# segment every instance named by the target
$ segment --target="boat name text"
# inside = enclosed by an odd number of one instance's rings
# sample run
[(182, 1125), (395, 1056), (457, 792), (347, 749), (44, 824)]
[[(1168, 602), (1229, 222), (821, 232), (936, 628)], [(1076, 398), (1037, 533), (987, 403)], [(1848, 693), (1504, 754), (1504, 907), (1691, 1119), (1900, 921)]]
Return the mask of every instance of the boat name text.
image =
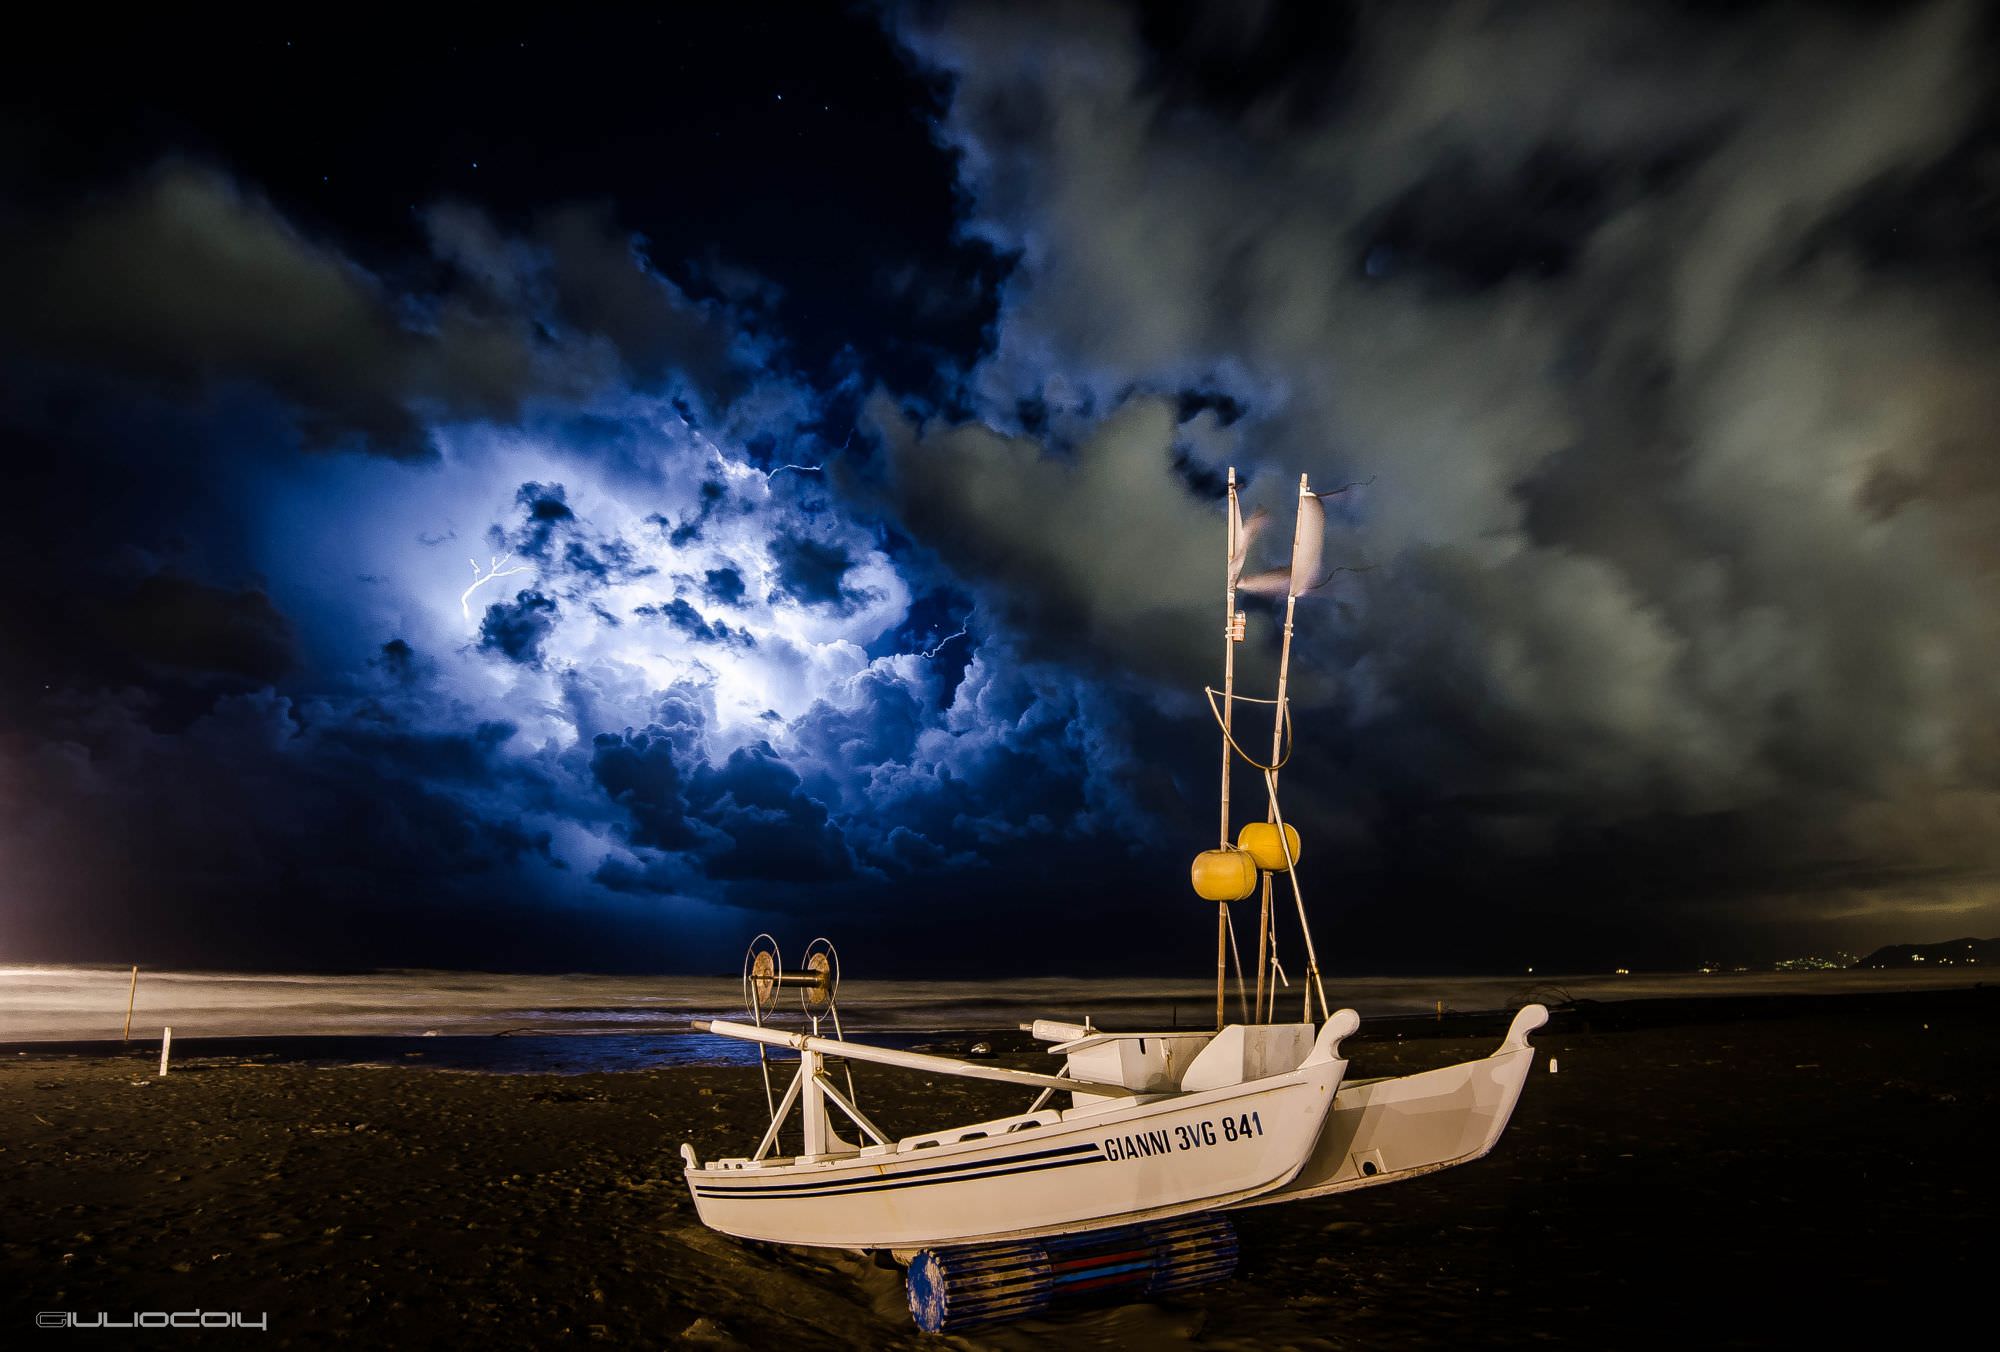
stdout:
[(1180, 1151), (1187, 1151), (1263, 1135), (1260, 1114), (1252, 1112), (1239, 1115), (1188, 1123), (1104, 1139), (1103, 1146), (1106, 1159), (1113, 1161), (1166, 1155)]

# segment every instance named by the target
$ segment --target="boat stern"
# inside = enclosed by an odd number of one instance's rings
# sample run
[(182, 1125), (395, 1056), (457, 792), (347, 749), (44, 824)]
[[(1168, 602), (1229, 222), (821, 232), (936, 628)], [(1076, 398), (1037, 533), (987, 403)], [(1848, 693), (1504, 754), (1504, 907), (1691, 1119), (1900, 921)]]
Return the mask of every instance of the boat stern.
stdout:
[(1547, 1022), (1546, 1007), (1531, 1003), (1516, 1014), (1500, 1047), (1486, 1058), (1402, 1077), (1345, 1083), (1336, 1093), (1318, 1141), (1303, 1167), (1287, 1185), (1237, 1205), (1246, 1206), (1302, 1200), (1405, 1179), (1480, 1159), (1491, 1151), (1507, 1127), (1535, 1056), (1528, 1036)]

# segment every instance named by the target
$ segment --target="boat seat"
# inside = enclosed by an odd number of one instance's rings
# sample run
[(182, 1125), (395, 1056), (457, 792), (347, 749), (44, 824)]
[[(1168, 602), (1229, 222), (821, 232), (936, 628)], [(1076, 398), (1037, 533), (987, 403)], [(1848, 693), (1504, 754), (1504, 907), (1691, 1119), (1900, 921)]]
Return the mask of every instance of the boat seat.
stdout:
[(1094, 1030), (1087, 1035), (1049, 1048), (1050, 1053), (1065, 1056), (1068, 1075), (1080, 1082), (1075, 1101), (1081, 1103), (1092, 1097), (1087, 1083), (1111, 1084), (1146, 1093), (1172, 1093), (1183, 1071), (1214, 1035), (1204, 1032), (1108, 1033)]
[(1190, 1063), (1178, 1086), (1184, 1092), (1221, 1088), (1296, 1070), (1313, 1048), (1316, 1030), (1310, 1023), (1268, 1025), (1231, 1025), (1216, 1035)]

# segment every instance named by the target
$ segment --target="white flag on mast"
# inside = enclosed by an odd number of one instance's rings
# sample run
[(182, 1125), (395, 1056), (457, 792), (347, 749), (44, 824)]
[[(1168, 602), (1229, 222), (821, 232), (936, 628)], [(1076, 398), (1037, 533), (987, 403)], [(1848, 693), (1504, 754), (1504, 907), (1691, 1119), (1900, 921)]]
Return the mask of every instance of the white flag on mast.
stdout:
[(1247, 522), (1241, 517), (1240, 500), (1232, 493), (1230, 500), (1232, 535), (1235, 545), (1229, 560), (1229, 583), (1232, 588), (1237, 586), (1252, 545), (1267, 523), (1269, 514), (1262, 508), (1256, 509)]
[[(1305, 493), (1301, 499), (1291, 564), (1287, 567), (1269, 570), (1241, 578), (1235, 584), (1239, 592), (1272, 596), (1298, 596), (1313, 589), (1326, 580), (1320, 576), (1325, 534), (1325, 509), (1317, 494)], [(1232, 560), (1232, 575), (1240, 573), (1242, 556), (1247, 553), (1248, 543), (1239, 536), (1239, 553)], [(1260, 508), (1243, 532), (1253, 536), (1265, 513)]]

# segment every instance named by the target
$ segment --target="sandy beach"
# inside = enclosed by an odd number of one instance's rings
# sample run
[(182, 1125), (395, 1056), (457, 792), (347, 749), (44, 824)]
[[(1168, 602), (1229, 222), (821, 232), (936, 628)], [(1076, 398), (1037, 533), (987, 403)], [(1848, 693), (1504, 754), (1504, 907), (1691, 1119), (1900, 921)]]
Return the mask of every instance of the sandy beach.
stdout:
[[(1238, 1213), (1243, 1262), (1235, 1281), (1165, 1303), (1082, 1311), (980, 1332), (957, 1346), (1289, 1347), (1781, 1345), (1809, 1333), (1903, 1324), (1912, 1335), (1976, 1303), (2000, 1137), (2000, 991), (1972, 989), (1813, 998), (1601, 1004), (1561, 1012), (1536, 1040), (1542, 1054), (1510, 1131), (1490, 1159), (1427, 1178), (1319, 1202)], [(861, 1256), (745, 1245), (699, 1226), (680, 1178), (677, 1145), (692, 1138), (707, 1152), (748, 1148), (765, 1119), (755, 1070), (689, 1067), (577, 1075), (508, 1075), (197, 1056), (156, 1078), (156, 1046), (119, 1058), (13, 1052), (0, 1067), (0, 1276), (11, 1307), (0, 1319), (29, 1338), (38, 1312), (210, 1309), (266, 1315), (274, 1346), (540, 1346), (577, 1342), (773, 1347), (936, 1347), (909, 1323), (899, 1273)], [(856, 1068), (869, 1111), (893, 1131), (1017, 1108), (1016, 1091)], [(1349, 1044), (1355, 1076), (1396, 1074), (1485, 1054), (1498, 1033), (1482, 1024), (1410, 1020), (1373, 1023)], [(1038, 1064), (1016, 1034), (1001, 1050), (1018, 1065)]]

